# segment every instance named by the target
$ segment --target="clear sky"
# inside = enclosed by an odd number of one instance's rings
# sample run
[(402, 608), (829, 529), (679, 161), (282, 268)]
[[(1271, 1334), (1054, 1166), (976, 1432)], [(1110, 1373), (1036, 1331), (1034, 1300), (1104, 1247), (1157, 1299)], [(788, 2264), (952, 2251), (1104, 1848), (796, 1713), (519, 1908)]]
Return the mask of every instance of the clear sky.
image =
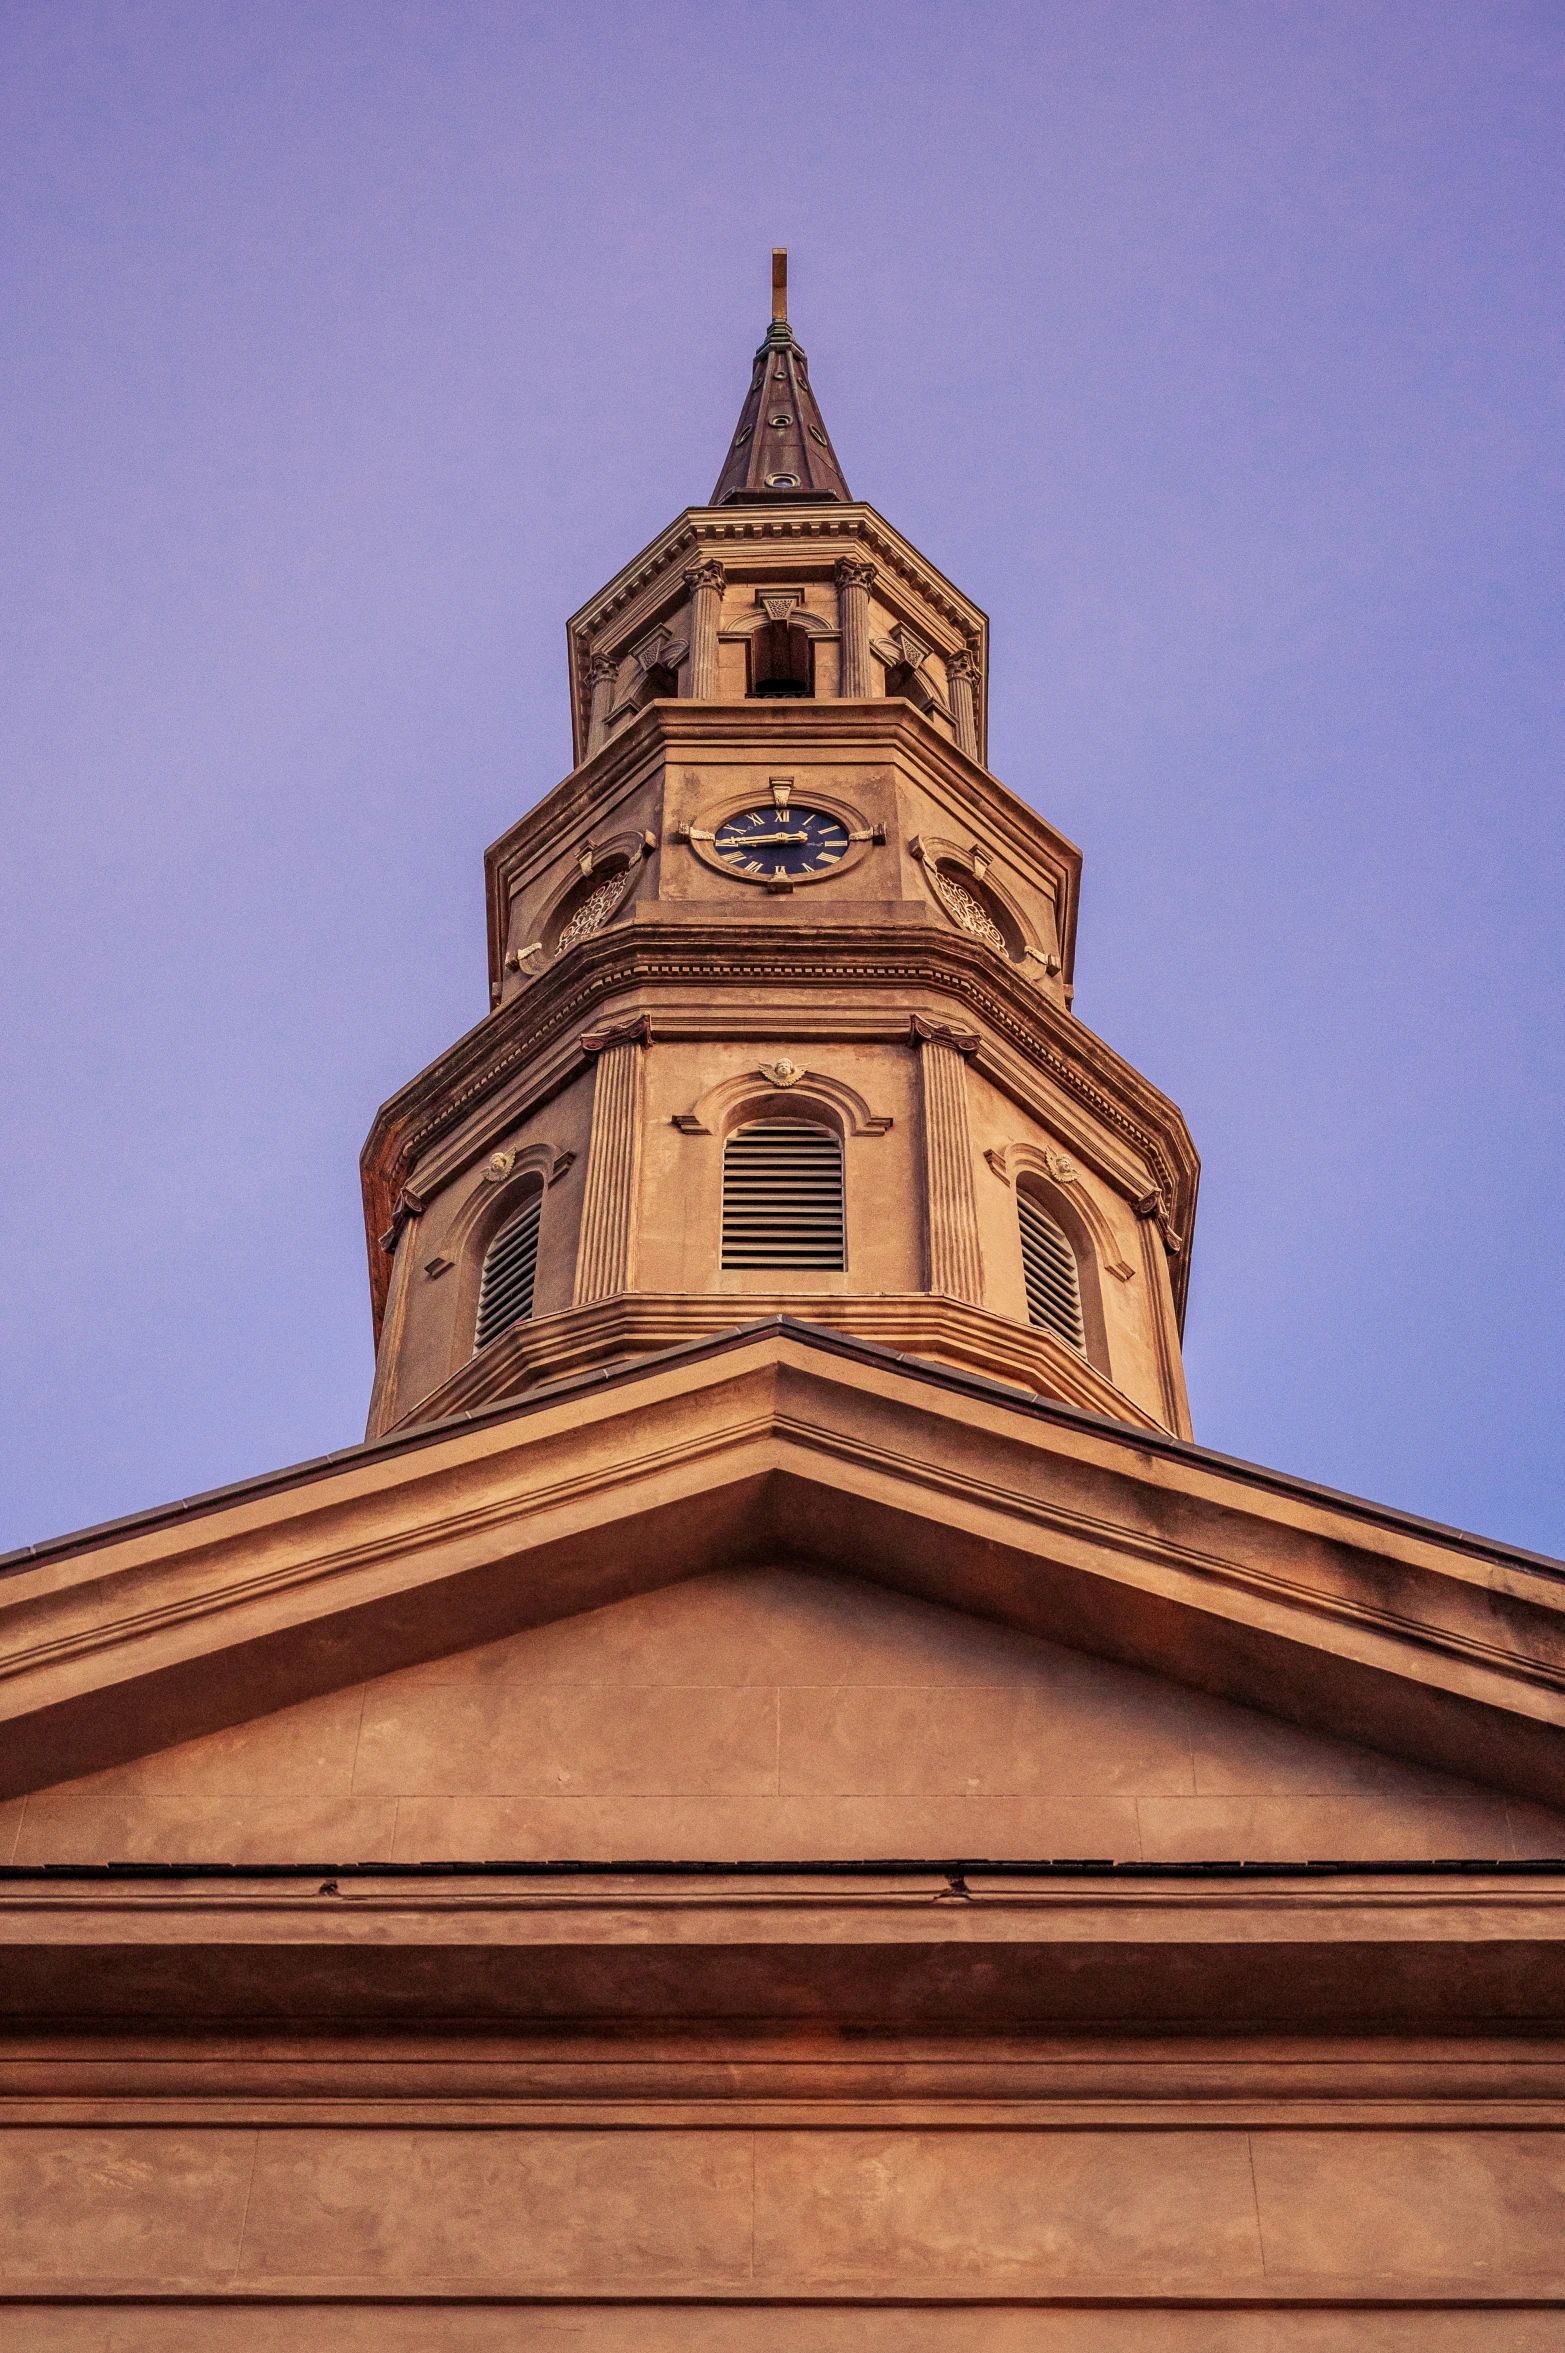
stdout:
[(1086, 851), (1076, 1011), (1183, 1106), (1205, 1161), (1186, 1349), (1198, 1438), (1218, 1448), (1539, 1549), (1565, 1553), (1565, 1074), (1561, 1067), (1561, 299), (1565, 14), (1557, 0), (1105, 0), (490, 4), (488, 0), (9, 0), (0, 27), (5, 330), (3, 1090), (4, 1542), (38, 1538), (350, 1443), (361, 1434), (372, 1365), (356, 1156), (377, 1103), (486, 1012), (481, 851), (568, 767), (563, 618), (716, 476), (768, 310), (768, 248), (792, 247), (793, 314), (847, 478), (992, 614), (994, 768)]

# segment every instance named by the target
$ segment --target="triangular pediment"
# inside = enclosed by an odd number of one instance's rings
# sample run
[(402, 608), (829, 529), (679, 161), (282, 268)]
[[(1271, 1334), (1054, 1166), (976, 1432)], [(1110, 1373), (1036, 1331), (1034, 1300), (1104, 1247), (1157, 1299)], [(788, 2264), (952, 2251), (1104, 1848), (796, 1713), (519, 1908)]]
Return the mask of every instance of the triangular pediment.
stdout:
[[(539, 1681), (528, 1664), (603, 1627), (682, 1626), (687, 1675), (723, 1646), (767, 1651), (755, 1575), (803, 1574), (798, 1594), (844, 1595), (836, 1614), (887, 1657), (861, 1691), (902, 1690), (897, 1645), (992, 1667), (927, 1684), (928, 1701), (857, 1698), (843, 1720), (821, 1718), (813, 1746), (880, 1761), (861, 1787), (566, 1788), (559, 1796), (664, 1803), (658, 1846), (729, 1852), (797, 1837), (781, 1807), (852, 1797), (858, 1810), (829, 1835), (818, 1811), (807, 1835), (832, 1851), (946, 1847), (948, 1809), (975, 1795), (999, 1810), (980, 1843), (997, 1851), (1132, 1853), (1129, 1803), (1211, 1854), (1263, 1854), (1285, 1838), (1263, 1778), (1204, 1786), (1192, 1742), (1219, 1702), (1245, 1713), (1250, 1754), (1272, 1756), (1288, 1797), (1326, 1805), (1285, 1830), (1290, 1851), (1344, 1848), (1350, 1828), (1327, 1801), (1369, 1790), (1389, 1758), (1534, 1803), (1565, 1804), (1560, 1573), (1549, 1564), (781, 1319), (762, 1326), (26, 1556), (0, 1585), (0, 1768), (12, 1798), (115, 1769), (119, 1795), (188, 1769), (226, 1804), (294, 1775), (300, 1801), (423, 1807), (444, 1795), (551, 1802), (548, 1739), (534, 1790), (370, 1788), (375, 1733), (341, 1786), (342, 1727), (393, 1691), (473, 1690)], [(1186, 1786), (1121, 1785), (1099, 1735), (1092, 1785), (1063, 1789), (1090, 1690), (1109, 1724), (1122, 1697), (1137, 1725), (1180, 1721)], [(619, 1702), (582, 1703), (589, 1719), (641, 1756), (677, 1757), (684, 1734)], [(322, 1817), (318, 1836), (373, 1854), (385, 1817)], [(1442, 1835), (1441, 1851), (1505, 1851), (1497, 1815)], [(457, 1735), (454, 1716), (437, 1745), (471, 1781), (489, 1734)], [(479, 1843), (526, 1853), (547, 1835), (539, 1819)], [(684, 1617), (727, 1576), (735, 1619)], [(764, 1720), (736, 1698), (730, 1769)], [(736, 1815), (718, 1831), (719, 1807), (768, 1802), (771, 1832)], [(809, 1689), (830, 1689), (830, 1639), (819, 1635)], [(1063, 1793), (1077, 1802), (1071, 1830), (1038, 1811)], [(426, 1856), (450, 1845), (428, 1813), (415, 1841)], [(629, 1814), (593, 1835), (635, 1845)], [(799, 1603), (792, 1642), (827, 1606)], [(504, 1716), (514, 1754), (527, 1712)]]
[(1527, 1856), (1565, 1851), (1565, 1820), (1506, 1797), (1192, 1690), (1176, 1682), (847, 1577), (784, 1567), (718, 1571), (337, 1691), (29, 1796), (13, 1805), (12, 1859), (22, 1864), (182, 1861), (345, 1863), (554, 1858), (609, 1860), (1063, 1859), (1151, 1860)]

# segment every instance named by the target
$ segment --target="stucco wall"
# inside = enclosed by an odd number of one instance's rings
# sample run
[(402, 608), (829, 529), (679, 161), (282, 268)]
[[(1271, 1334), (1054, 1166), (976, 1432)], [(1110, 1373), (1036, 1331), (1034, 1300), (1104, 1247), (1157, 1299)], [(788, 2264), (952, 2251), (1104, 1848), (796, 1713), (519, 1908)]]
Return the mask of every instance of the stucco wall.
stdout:
[(1565, 1820), (1549, 1811), (1026, 1636), (866, 1585), (783, 1569), (711, 1575), (363, 1684), (0, 1807), (0, 1861), (176, 1860), (329, 1861), (565, 1856), (582, 1858), (1109, 1857), (1117, 1859), (1522, 1857), (1565, 1853)]

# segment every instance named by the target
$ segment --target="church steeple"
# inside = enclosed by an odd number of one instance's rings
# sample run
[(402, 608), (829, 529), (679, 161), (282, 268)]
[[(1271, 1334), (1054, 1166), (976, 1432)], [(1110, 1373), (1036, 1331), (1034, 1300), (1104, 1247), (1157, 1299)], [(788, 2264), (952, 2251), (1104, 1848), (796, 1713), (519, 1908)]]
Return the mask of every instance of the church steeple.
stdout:
[(785, 255), (775, 254), (773, 314), (731, 456), (709, 506), (684, 508), (569, 620), (575, 764), (487, 853), (491, 1014), (382, 1111), (365, 1153), (366, 1210), (380, 1334), (371, 1428), (380, 1434), (769, 1316), (792, 1315), (1148, 1429), (1188, 1432), (1178, 1333), (1198, 1164), (1178, 1111), (1073, 1018), (1072, 971), (1081, 854), (987, 768), (985, 615), (882, 516), (847, 493), (787, 319)]
[(773, 249), (771, 325), (755, 356), (751, 386), (710, 505), (849, 502), (850, 494), (809, 382), (807, 357), (794, 338), (787, 316), (787, 251)]

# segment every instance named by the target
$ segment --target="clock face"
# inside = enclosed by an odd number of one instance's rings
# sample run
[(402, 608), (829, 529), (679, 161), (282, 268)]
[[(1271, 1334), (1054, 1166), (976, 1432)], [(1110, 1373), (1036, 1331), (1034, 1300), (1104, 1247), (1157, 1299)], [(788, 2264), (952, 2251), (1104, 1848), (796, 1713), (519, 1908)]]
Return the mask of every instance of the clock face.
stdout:
[(716, 858), (733, 871), (755, 880), (808, 879), (825, 874), (841, 860), (849, 848), (849, 831), (840, 819), (804, 805), (783, 809), (767, 806), (743, 810), (717, 827), (712, 846)]

